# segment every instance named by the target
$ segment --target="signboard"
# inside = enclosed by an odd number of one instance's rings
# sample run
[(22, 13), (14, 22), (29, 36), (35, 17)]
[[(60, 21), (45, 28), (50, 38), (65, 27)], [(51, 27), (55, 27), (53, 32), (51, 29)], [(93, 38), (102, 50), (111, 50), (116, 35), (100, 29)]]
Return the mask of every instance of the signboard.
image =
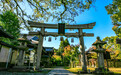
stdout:
[(65, 34), (65, 23), (58, 23), (58, 34)]

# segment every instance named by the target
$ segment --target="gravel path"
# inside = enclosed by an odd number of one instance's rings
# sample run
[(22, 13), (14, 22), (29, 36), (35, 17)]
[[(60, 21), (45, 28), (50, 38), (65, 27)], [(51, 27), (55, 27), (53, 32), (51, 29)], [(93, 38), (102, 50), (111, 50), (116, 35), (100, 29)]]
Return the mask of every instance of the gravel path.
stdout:
[(47, 75), (77, 75), (75, 74), (74, 74), (68, 71), (63, 68), (54, 68), (54, 69), (50, 71)]

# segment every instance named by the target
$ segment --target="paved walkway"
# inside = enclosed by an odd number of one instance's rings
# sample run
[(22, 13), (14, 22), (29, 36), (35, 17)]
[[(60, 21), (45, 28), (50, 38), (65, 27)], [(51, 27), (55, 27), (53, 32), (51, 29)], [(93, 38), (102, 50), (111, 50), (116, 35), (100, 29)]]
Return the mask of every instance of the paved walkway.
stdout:
[(54, 68), (54, 69), (50, 71), (47, 75), (77, 75), (75, 74), (74, 74), (68, 71), (63, 68)]

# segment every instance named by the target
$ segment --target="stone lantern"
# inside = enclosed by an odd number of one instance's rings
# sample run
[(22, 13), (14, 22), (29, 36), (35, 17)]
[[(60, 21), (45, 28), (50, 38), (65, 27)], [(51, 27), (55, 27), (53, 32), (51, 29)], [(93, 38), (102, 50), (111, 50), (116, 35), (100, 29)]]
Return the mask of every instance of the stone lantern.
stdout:
[(93, 51), (97, 53), (97, 54), (98, 68), (94, 71), (98, 71), (101, 72), (105, 70), (104, 61), (104, 55), (103, 54), (105, 51), (106, 50), (101, 47), (105, 44), (107, 43), (103, 41), (99, 38), (101, 37), (97, 37), (97, 40), (91, 45), (93, 45), (97, 48), (93, 50)]
[(16, 47), (19, 49), (19, 55), (18, 62), (18, 66), (23, 66), (24, 64), (24, 62), (25, 50), (28, 50), (27, 43), (30, 41), (26, 39), (28, 38), (23, 37), (25, 36), (25, 34), (22, 38), (18, 38), (18, 40), (20, 44), (21, 45)]

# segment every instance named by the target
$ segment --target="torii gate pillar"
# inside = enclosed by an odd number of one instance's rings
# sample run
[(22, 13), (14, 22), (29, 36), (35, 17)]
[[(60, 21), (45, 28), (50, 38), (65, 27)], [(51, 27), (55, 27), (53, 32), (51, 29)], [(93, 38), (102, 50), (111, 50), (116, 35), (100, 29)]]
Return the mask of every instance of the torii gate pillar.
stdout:
[(39, 37), (39, 41), (37, 49), (37, 59), (36, 64), (37, 62), (36, 66), (36, 69), (39, 69), (40, 67), (41, 56), (42, 52), (43, 40), (43, 36), (45, 29), (43, 28), (41, 28), (41, 32), (39, 33), (41, 33)]
[[(87, 72), (87, 67), (86, 63), (85, 54), (84, 42), (83, 35), (81, 36), (79, 36), (79, 40), (81, 53), (81, 62), (82, 70), (83, 72)], [(82, 29), (79, 29), (79, 34), (82, 34), (83, 33)]]

